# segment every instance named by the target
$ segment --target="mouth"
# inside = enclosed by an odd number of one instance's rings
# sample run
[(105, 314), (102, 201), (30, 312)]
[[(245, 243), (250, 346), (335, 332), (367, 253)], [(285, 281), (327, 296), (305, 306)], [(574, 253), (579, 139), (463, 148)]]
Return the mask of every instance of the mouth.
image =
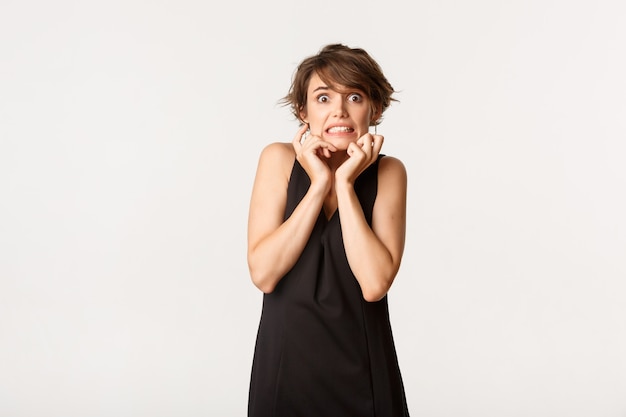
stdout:
[(353, 133), (354, 129), (348, 126), (333, 126), (327, 129), (326, 128), (326, 132), (330, 134), (345, 133)]

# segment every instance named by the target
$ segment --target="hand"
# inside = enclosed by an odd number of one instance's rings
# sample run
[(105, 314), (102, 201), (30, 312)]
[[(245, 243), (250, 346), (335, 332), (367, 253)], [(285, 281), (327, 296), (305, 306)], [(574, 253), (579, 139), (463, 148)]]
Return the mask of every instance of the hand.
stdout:
[(292, 142), (293, 147), (296, 154), (296, 158), (310, 178), (312, 187), (317, 186), (323, 187), (326, 192), (331, 188), (331, 172), (329, 167), (325, 160), (331, 157), (331, 152), (338, 150), (331, 144), (322, 140), (319, 136), (311, 134), (303, 140), (304, 135), (308, 128), (308, 124), (304, 124), (297, 132)]
[(336, 171), (335, 176), (338, 181), (348, 183), (353, 185), (357, 177), (378, 158), (384, 139), (383, 135), (374, 135), (367, 133), (358, 139), (355, 143), (351, 143), (348, 147), (347, 152), (348, 157)]

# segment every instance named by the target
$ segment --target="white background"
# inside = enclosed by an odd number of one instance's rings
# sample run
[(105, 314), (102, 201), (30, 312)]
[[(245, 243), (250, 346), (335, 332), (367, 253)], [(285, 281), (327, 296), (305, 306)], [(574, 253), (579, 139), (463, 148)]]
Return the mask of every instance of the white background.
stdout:
[(1, 1), (0, 10), (0, 417), (245, 416), (250, 368), (263, 295), (249, 281), (245, 257), (248, 202), (259, 152), (270, 141), (290, 141), (298, 127), (287, 109), (276, 104), (287, 90), (296, 64), (326, 44), (338, 42), (365, 48), (381, 65), (398, 94), (379, 131), (386, 136), (383, 152), (403, 159), (409, 174), (409, 220), (404, 262), (390, 295), (391, 316), (411, 414), (425, 417), (626, 416), (626, 14), (622, 0), (342, 1), (301, 2), (282, 0), (237, 2), (117, 0), (109, 1)]

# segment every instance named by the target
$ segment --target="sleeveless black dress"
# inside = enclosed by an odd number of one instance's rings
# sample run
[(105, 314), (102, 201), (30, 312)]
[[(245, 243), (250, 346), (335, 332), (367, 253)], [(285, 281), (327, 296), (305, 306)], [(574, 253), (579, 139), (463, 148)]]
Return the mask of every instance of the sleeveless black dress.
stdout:
[[(344, 249), (338, 210), (328, 221), (322, 209), (309, 239), (297, 263), (280, 281), (273, 292), (263, 296), (263, 305), (252, 367), (248, 408), (248, 417), (397, 417), (409, 415), (390, 325), (387, 298), (371, 303), (363, 299), (360, 287), (349, 266)], [(376, 193), (379, 157), (355, 182), (355, 189), (367, 220), (370, 225)], [(301, 165), (295, 161), (289, 182), (285, 219), (289, 217), (309, 188), (310, 180)]]

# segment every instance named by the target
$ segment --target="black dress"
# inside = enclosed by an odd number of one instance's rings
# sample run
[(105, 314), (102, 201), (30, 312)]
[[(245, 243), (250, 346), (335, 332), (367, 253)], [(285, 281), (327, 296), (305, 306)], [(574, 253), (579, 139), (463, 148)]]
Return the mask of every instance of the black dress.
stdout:
[[(378, 302), (369, 303), (363, 299), (361, 289), (348, 264), (343, 243), (338, 210), (328, 221), (322, 209), (309, 239), (296, 265), (280, 280), (273, 293), (263, 295), (263, 306), (252, 367), (248, 409), (248, 417), (396, 417), (409, 415), (391, 330), (386, 296)], [(370, 225), (376, 193), (379, 157), (355, 182), (355, 189), (367, 220)], [(289, 217), (309, 188), (310, 180), (301, 165), (296, 160), (289, 181), (285, 220)]]

